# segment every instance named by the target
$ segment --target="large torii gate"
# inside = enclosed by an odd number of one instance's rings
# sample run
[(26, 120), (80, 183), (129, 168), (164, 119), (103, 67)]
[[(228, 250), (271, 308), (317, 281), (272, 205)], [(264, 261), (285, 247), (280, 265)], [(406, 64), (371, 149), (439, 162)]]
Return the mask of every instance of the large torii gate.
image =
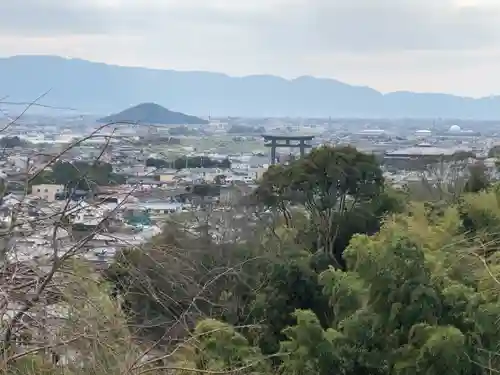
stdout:
[(310, 143), (314, 138), (314, 136), (294, 135), (287, 136), (285, 135), (262, 135), (265, 142), (264, 146), (270, 148), (270, 158), (271, 164), (276, 164), (277, 159), (276, 150), (278, 148), (299, 148), (300, 155), (302, 158), (305, 154), (305, 150), (313, 147)]

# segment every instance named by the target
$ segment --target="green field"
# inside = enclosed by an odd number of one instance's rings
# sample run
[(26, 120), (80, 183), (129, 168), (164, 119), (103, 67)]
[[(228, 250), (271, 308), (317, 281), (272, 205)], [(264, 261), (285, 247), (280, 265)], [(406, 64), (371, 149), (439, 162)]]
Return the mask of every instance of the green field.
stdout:
[(234, 141), (231, 136), (213, 136), (204, 138), (192, 137), (181, 138), (181, 146), (170, 145), (154, 146), (151, 147), (151, 152), (160, 153), (168, 158), (174, 158), (186, 154), (182, 147), (193, 147), (196, 152), (211, 152), (223, 154), (234, 154), (247, 153), (260, 150), (266, 153), (266, 150), (261, 140), (248, 141)]

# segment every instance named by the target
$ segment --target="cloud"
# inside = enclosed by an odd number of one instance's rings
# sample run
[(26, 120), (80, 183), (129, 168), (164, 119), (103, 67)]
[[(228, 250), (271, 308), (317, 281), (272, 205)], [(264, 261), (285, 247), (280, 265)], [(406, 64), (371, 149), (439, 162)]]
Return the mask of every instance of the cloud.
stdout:
[(104, 26), (106, 25), (97, 5), (87, 6), (79, 2), (79, 0), (68, 2), (56, 0), (20, 0), (18, 1), (0, 1), (0, 33), (5, 36), (29, 36), (33, 37), (62, 35), (71, 34), (95, 34), (104, 33), (108, 30)]
[[(231, 74), (272, 73), (291, 77), (304, 74), (332, 77), (355, 83), (373, 85), (384, 90), (399, 89), (436, 90), (467, 91), (488, 93), (500, 85), (494, 62), (500, 56), (500, 2), (494, 0), (186, 0), (0, 0), (0, 51), (5, 54), (26, 53), (52, 53), (120, 64), (182, 69), (222, 71)], [(452, 78), (457, 75), (463, 82)]]
[(281, 46), (291, 50), (296, 45), (306, 45), (318, 51), (354, 51), (361, 52), (388, 51), (477, 49), (495, 45), (500, 39), (500, 29), (497, 24), (500, 18), (499, 8), (474, 6), (460, 7), (450, 2), (422, 0), (381, 0), (377, 1), (363, 0), (335, 1), (329, 0), (310, 0), (308, 7), (305, 2), (301, 6), (290, 9), (274, 27), (278, 33), (266, 32), (272, 37), (264, 39), (269, 43), (277, 45), (279, 40), (286, 44)]
[(500, 7), (477, 4), (459, 7), (456, 2), (441, 0), (258, 0), (251, 1), (215, 0), (18, 0), (0, 2), (0, 30), (4, 35), (49, 36), (65, 34), (126, 34), (158, 39), (170, 32), (183, 32), (177, 37), (190, 39), (189, 34), (199, 33), (212, 44), (225, 42), (217, 39), (220, 32), (235, 33), (263, 48), (285, 52), (290, 51), (318, 52), (333, 51), (359, 51), (438, 50), (476, 49), (495, 45), (500, 39)]

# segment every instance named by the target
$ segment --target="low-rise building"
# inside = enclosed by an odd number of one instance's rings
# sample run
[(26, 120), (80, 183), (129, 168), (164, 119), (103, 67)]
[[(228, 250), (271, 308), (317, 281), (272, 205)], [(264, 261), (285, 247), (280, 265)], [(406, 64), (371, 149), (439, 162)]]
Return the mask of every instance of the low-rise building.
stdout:
[(64, 186), (57, 184), (41, 184), (39, 185), (32, 185), (32, 195), (36, 196), (49, 202), (54, 202), (56, 199), (56, 194), (64, 192)]

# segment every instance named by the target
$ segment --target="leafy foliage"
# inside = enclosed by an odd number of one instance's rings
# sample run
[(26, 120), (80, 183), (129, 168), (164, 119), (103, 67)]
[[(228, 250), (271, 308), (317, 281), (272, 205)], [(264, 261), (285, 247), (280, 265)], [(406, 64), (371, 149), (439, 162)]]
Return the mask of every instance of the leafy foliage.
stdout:
[(199, 156), (193, 157), (184, 157), (178, 158), (170, 162), (166, 160), (161, 159), (149, 158), (146, 161), (146, 167), (165, 168), (171, 168), (179, 170), (186, 168), (216, 168), (229, 169), (231, 166), (229, 159), (217, 160), (213, 160), (207, 157)]
[(495, 185), (471, 190), (452, 200), (417, 202), (406, 192), (385, 187), (380, 170), (372, 158), (353, 149), (324, 147), (290, 164), (271, 167), (260, 183), (253, 200), (263, 208), (258, 214), (268, 218), (267, 226), (257, 228), (253, 241), (221, 244), (211, 241), (198, 242), (179, 233), (157, 238), (151, 248), (125, 254), (128, 262), (118, 261), (121, 267), (113, 280), (127, 286), (121, 290), (133, 313), (152, 307), (143, 322), (154, 317), (163, 316), (162, 327), (182, 318), (188, 321), (188, 338), (175, 360), (181, 371), (226, 372), (259, 374), (430, 375), (448, 373), (464, 375), (486, 375), (500, 370), (500, 264), (497, 252), (500, 229), (500, 188)]
[(26, 141), (22, 139), (17, 136), (10, 137), (6, 136), (8, 137), (4, 137), (0, 138), (0, 147), (8, 149), (28, 145), (29, 142)]
[[(439, 218), (428, 219), (426, 212), (416, 207), (412, 217), (397, 217), (385, 225), (375, 236), (356, 235), (344, 254), (347, 264), (347, 272), (331, 269), (322, 273), (321, 280), (334, 312), (334, 318), (328, 330), (321, 331), (316, 317), (307, 312), (301, 312), (296, 326), (288, 330), (289, 339), (282, 348), (283, 352), (292, 350), (290, 358), (284, 365), (289, 372), (304, 373), (303, 365), (309, 364), (307, 371), (322, 373), (321, 360), (327, 359), (329, 368), (337, 368), (339, 372), (349, 374), (367, 373), (374, 374), (438, 374), (443, 372), (461, 374), (479, 374), (489, 368), (499, 368), (498, 359), (490, 354), (498, 351), (499, 330), (496, 326), (499, 302), (498, 293), (491, 293), (482, 280), (491, 280), (490, 273), (475, 256), (467, 252), (467, 244), (460, 244), (461, 222), (456, 208), (451, 208)], [(457, 242), (452, 250), (444, 248), (454, 237)], [(306, 335), (315, 335), (318, 339), (303, 342)], [(301, 354), (308, 353), (306, 360), (296, 361)], [(328, 354), (320, 352), (325, 347)], [(434, 241), (428, 242), (430, 234)]]
[(77, 161), (71, 162), (58, 161), (51, 166), (53, 168), (42, 171), (32, 182), (34, 184), (57, 184), (64, 185), (67, 190), (79, 189), (80, 190), (92, 190), (95, 186), (99, 185), (103, 186), (124, 183), (124, 177), (113, 173), (113, 169), (112, 165), (104, 162), (89, 163)]
[[(185, 345), (181, 362), (186, 368), (204, 371), (234, 371), (238, 368), (238, 373), (243, 374), (253, 374), (266, 373), (270, 370), (269, 365), (259, 350), (251, 345), (245, 337), (228, 324), (211, 319), (206, 319), (197, 324), (192, 334), (197, 338), (197, 345)], [(180, 373), (188, 374), (193, 372), (191, 370)]]
[(464, 192), (478, 192), (484, 190), (490, 186), (490, 180), (486, 166), (482, 163), (477, 163), (469, 166), (469, 177), (465, 186)]
[(259, 201), (268, 207), (272, 207), (282, 214), (288, 227), (293, 225), (290, 210), (292, 205), (300, 205), (304, 207), (310, 221), (309, 234), (312, 250), (323, 252), (330, 263), (338, 267), (343, 267), (342, 252), (353, 233), (363, 233), (377, 222), (379, 212), (375, 212), (372, 205), (384, 190), (382, 172), (373, 155), (364, 154), (351, 147), (324, 147), (314, 149), (314, 150), (304, 158), (297, 160), (286, 166), (274, 166), (265, 173), (256, 194)]

